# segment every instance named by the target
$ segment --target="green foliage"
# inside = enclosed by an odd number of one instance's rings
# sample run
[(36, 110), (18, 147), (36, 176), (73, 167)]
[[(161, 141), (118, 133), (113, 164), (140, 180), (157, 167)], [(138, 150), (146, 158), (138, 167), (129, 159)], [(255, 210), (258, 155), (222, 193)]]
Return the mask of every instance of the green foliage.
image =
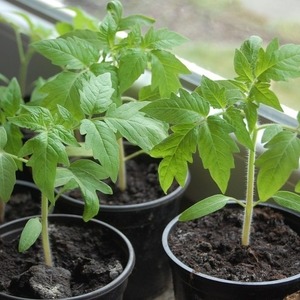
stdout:
[[(236, 77), (231, 80), (213, 80), (203, 77), (199, 86), (192, 92), (180, 90), (178, 94), (172, 94), (169, 98), (153, 101), (142, 110), (153, 117), (171, 124), (171, 133), (167, 138), (153, 148), (151, 152), (152, 156), (162, 158), (159, 169), (160, 181), (163, 188), (166, 192), (175, 178), (182, 186), (184, 184), (183, 175), (187, 173), (188, 164), (194, 160), (192, 154), (197, 152), (205, 167), (222, 192), (225, 193), (229, 182), (231, 170), (234, 166), (234, 153), (239, 151), (238, 144), (248, 150), (248, 159), (246, 185), (247, 186), (246, 205), (236, 199), (234, 200), (244, 206), (246, 210), (252, 210), (255, 205), (273, 198), (280, 205), (299, 211), (299, 195), (291, 192), (279, 191), (288, 180), (292, 172), (299, 168), (300, 148), (299, 134), (300, 130), (300, 119), (298, 113), (298, 125), (291, 127), (284, 124), (260, 124), (258, 114), (260, 106), (264, 105), (282, 112), (278, 97), (271, 89), (272, 81), (285, 81), (291, 78), (300, 77), (300, 45), (291, 44), (280, 46), (278, 40), (274, 39), (264, 49), (262, 38), (253, 35), (243, 43), (235, 52), (234, 63)], [(203, 216), (223, 207), (231, 197), (216, 195), (201, 201), (182, 213), (179, 220), (188, 220)], [(255, 174), (257, 168), (257, 183), (258, 199), (253, 199), (255, 185), (251, 174)], [(257, 143), (263, 143), (264, 151), (260, 154), (257, 150)], [(245, 228), (251, 226), (251, 220), (244, 217)], [(299, 182), (294, 191), (299, 193)], [(251, 216), (251, 212), (244, 215)]]
[[(42, 193), (42, 209), (41, 218), (29, 220), (23, 232), (20, 243), (20, 251), (25, 251), (31, 246), (42, 232), (42, 237), (46, 263), (51, 264), (51, 258), (47, 234), (47, 222), (48, 206), (54, 206), (56, 199), (54, 191), (57, 186), (63, 191), (80, 188), (85, 203), (83, 217), (86, 222), (99, 212), (98, 191), (109, 194), (113, 190), (103, 181), (110, 178), (115, 183), (119, 178), (125, 159), (119, 142), (124, 139), (139, 148), (139, 152), (147, 152), (167, 137), (169, 128), (166, 122), (149, 116), (141, 110), (150, 102), (129, 98), (125, 94), (144, 73), (151, 71), (151, 80), (142, 89), (143, 99), (150, 99), (154, 94), (158, 97), (168, 97), (173, 93), (177, 93), (180, 87), (179, 74), (185, 74), (190, 72), (181, 61), (170, 52), (171, 48), (184, 42), (185, 38), (166, 29), (154, 29), (154, 19), (139, 15), (123, 16), (122, 6), (119, 1), (110, 1), (107, 6), (107, 13), (104, 19), (99, 22), (78, 8), (70, 8), (76, 14), (71, 24), (58, 23), (56, 28), (61, 35), (55, 38), (47, 39), (43, 34), (38, 37), (33, 36), (26, 56), (21, 46), (19, 55), (23, 57), (26, 68), (32, 54), (36, 51), (62, 69), (51, 78), (40, 80), (29, 102), (24, 103), (21, 96), (24, 86), (20, 88), (15, 78), (8, 82), (4, 76), (0, 78), (7, 86), (1, 86), (0, 106), (0, 198), (4, 201), (8, 200), (15, 182), (15, 170), (24, 164), (32, 170), (33, 180)], [(92, 153), (92, 159), (81, 159), (68, 155), (75, 149)], [(29, 18), (22, 14), (31, 31), (36, 28)], [(24, 142), (22, 133), (25, 129), (29, 133)]]
[(24, 252), (30, 248), (36, 241), (40, 235), (42, 231), (42, 225), (39, 218), (37, 216), (36, 218), (32, 218), (28, 220), (25, 226), (22, 231), (19, 242), (19, 244), (18, 248), (19, 252)]

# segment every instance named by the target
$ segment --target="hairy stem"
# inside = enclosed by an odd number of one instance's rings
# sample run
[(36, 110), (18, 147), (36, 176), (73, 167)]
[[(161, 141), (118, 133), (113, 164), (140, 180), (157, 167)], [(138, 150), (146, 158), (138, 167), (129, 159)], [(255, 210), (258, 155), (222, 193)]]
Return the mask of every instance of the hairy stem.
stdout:
[(41, 214), (42, 232), (42, 241), (44, 256), (45, 264), (48, 266), (53, 266), (50, 243), (49, 239), (48, 224), (48, 199), (42, 192), (42, 204), (41, 202), (42, 210)]
[(253, 196), (254, 197), (255, 174), (255, 165), (256, 151), (255, 146), (256, 144), (257, 132), (255, 128), (252, 135), (252, 141), (254, 146), (254, 150), (249, 150), (247, 165), (247, 176), (246, 199), (246, 203), (244, 211), (244, 219), (242, 231), (242, 245), (247, 247), (250, 243), (250, 238), (252, 218), (253, 214), (254, 202)]
[(119, 147), (119, 159), (120, 163), (119, 168), (118, 183), (118, 187), (121, 191), (125, 191), (127, 187), (126, 172), (126, 166), (124, 148), (123, 140), (121, 137), (118, 141)]

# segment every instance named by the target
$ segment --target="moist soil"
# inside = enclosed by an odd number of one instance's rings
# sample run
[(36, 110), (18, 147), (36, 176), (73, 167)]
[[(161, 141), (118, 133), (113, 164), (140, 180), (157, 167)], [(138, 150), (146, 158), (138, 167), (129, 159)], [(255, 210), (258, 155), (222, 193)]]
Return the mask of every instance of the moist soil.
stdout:
[(18, 239), (11, 241), (0, 240), (0, 292), (16, 296), (34, 299), (56, 299), (81, 295), (93, 291), (106, 285), (114, 279), (123, 271), (124, 259), (118, 251), (118, 247), (110, 238), (111, 233), (105, 229), (97, 228), (97, 226), (88, 226), (88, 223), (76, 227), (73, 223), (68, 225), (56, 224), (50, 224), (50, 237), (52, 248), (52, 255), (55, 267), (52, 268), (44, 266), (40, 240), (27, 251), (23, 253), (18, 253)]
[(252, 226), (251, 239), (250, 246), (241, 246), (240, 240), (243, 217), (243, 213), (242, 209), (236, 208), (226, 208), (197, 220), (185, 222), (178, 222), (175, 229), (172, 233), (169, 238), (170, 249), (178, 259), (196, 271), (216, 277), (234, 281), (253, 282), (258, 282), (276, 280), (299, 274), (300, 270), (300, 238), (298, 234), (285, 224), (283, 215), (267, 207), (255, 208)]
[[(108, 205), (123, 205), (136, 204), (143, 203), (155, 200), (165, 196), (165, 194), (161, 188), (159, 183), (158, 172), (158, 162), (149, 162), (149, 159), (139, 159), (137, 160), (130, 160), (126, 163), (126, 167), (127, 187), (125, 191), (121, 191), (117, 186), (117, 185), (111, 182), (107, 182), (111, 187), (113, 191), (112, 195), (103, 194), (99, 192), (98, 194), (101, 204)], [(76, 189), (69, 192), (68, 195), (76, 199), (82, 199), (82, 197), (79, 189)], [(177, 186), (175, 183), (168, 192), (173, 191)]]
[(16, 184), (15, 188), (10, 199), (7, 203), (5, 207), (5, 217), (4, 222), (12, 221), (19, 218), (36, 215), (40, 215), (41, 211), (41, 201), (40, 192), (36, 188), (20, 184)]

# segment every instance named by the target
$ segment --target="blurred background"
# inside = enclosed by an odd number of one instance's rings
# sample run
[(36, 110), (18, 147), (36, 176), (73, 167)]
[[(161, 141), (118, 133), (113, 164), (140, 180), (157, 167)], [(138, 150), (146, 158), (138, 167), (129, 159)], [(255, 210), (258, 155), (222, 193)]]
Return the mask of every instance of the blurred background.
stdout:
[[(189, 39), (187, 43), (175, 49), (176, 54), (213, 72), (227, 78), (234, 76), (233, 65), (234, 50), (239, 47), (242, 42), (251, 35), (259, 35), (267, 44), (275, 37), (279, 39), (280, 44), (289, 43), (300, 43), (300, 0), (200, 0), (166, 0), (162, 1), (134, 0), (121, 0), (124, 10), (124, 16), (131, 14), (143, 14), (156, 19), (156, 28), (166, 27), (183, 35)], [(300, 111), (300, 80), (293, 80), (288, 82), (274, 84), (274, 88), (283, 104)], [(105, 15), (107, 1), (83, 0), (58, 0), (67, 5), (78, 6), (100, 19)]]

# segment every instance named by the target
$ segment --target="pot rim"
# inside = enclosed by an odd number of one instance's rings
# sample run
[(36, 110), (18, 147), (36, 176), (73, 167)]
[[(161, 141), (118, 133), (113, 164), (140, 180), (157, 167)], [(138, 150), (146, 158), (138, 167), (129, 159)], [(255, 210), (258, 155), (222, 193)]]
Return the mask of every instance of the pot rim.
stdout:
[[(179, 218), (180, 213), (168, 223), (163, 232), (162, 237), (162, 243), (164, 250), (169, 258), (171, 260), (178, 266), (186, 271), (195, 275), (203, 278), (207, 280), (214, 281), (218, 282), (222, 284), (228, 284), (240, 286), (242, 285), (247, 286), (263, 286), (267, 285), (269, 286), (281, 284), (299, 279), (300, 277), (300, 273), (298, 274), (281, 279), (268, 281), (256, 282), (249, 282), (228, 280), (205, 274), (206, 273), (197, 272), (185, 264), (176, 257), (171, 250), (169, 246), (168, 239), (170, 233), (174, 228), (177, 223)], [(268, 206), (273, 208), (278, 209), (296, 216), (300, 218), (300, 214), (296, 212), (279, 206), (274, 204), (268, 203), (263, 203), (259, 205)], [(235, 204), (237, 203), (232, 203)]]
[[(64, 298), (60, 298), (59, 300), (77, 300), (98, 299), (93, 297), (96, 297), (100, 292), (102, 296), (108, 293), (115, 288), (123, 283), (128, 277), (131, 273), (134, 267), (135, 263), (135, 254), (134, 249), (131, 243), (127, 237), (119, 230), (113, 226), (105, 222), (96, 219), (92, 219), (88, 222), (96, 223), (101, 225), (113, 231), (123, 240), (128, 252), (128, 257), (126, 265), (122, 273), (112, 281), (108, 284), (100, 288), (85, 294), (80, 295), (72, 297)], [(6, 227), (12, 226), (16, 223), (24, 223), (31, 218), (39, 215), (33, 216), (25, 217), (5, 223), (0, 226), (0, 237), (1, 235), (1, 231), (4, 231)], [(83, 221), (82, 216), (70, 214), (49, 214), (49, 219), (54, 218), (60, 218), (64, 219), (66, 218), (79, 219)], [(19, 297), (7, 294), (1, 293), (0, 292), (0, 296), (3, 295), (8, 299), (23, 300), (28, 300), (32, 298)]]

